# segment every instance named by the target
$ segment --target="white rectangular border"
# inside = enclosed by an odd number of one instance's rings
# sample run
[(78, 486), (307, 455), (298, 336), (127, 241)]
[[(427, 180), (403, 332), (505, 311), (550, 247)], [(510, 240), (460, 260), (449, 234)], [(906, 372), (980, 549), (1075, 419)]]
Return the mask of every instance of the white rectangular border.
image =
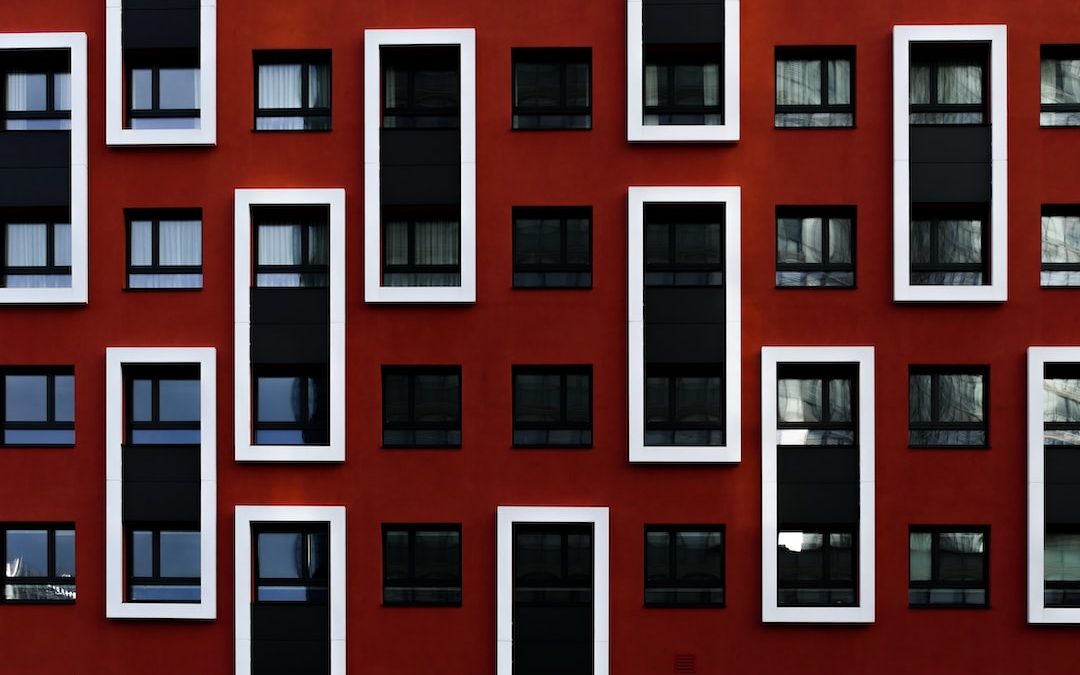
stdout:
[[(632, 187), (628, 188), (628, 322), (629, 462), (636, 463), (736, 463), (741, 462), (741, 388), (742, 384), (741, 347), (741, 188), (704, 186)], [(644, 436), (645, 414), (644, 257), (644, 208), (646, 204), (677, 204), (682, 203), (713, 203), (725, 205), (725, 267), (724, 271), (725, 315), (725, 446), (646, 446)]]
[[(476, 154), (475, 150), (476, 122), (475, 30), (470, 28), (455, 29), (369, 29), (364, 31), (364, 272), (365, 303), (471, 303), (476, 301)], [(390, 287), (382, 285), (381, 244), (381, 202), (380, 179), (381, 70), (380, 48), (394, 45), (455, 45), (460, 47), (460, 155), (461, 159), (460, 214), (460, 286), (446, 287)]]
[[(1007, 82), (1006, 25), (931, 25), (927, 26), (895, 26), (893, 33), (893, 119), (894, 187), (893, 258), (894, 302), (1003, 302), (1007, 300), (1008, 243)], [(909, 248), (910, 211), (909, 78), (911, 43), (965, 42), (990, 44), (991, 197), (990, 273), (991, 285), (982, 286), (911, 285), (910, 281)]]
[(497, 510), (497, 675), (513, 675), (512, 654), (513, 632), (512, 624), (513, 608), (513, 525), (517, 523), (592, 523), (594, 530), (594, 557), (593, 580), (594, 584), (593, 675), (608, 675), (609, 671), (609, 509), (605, 507), (543, 507), (499, 506)]
[[(762, 621), (766, 623), (872, 623), (875, 619), (875, 407), (874, 347), (762, 347), (761, 421), (762, 443)], [(853, 607), (797, 607), (779, 606), (777, 595), (777, 536), (778, 530), (777, 443), (776, 399), (777, 395), (777, 366), (784, 363), (858, 363), (858, 392), (860, 503), (858, 575), (858, 605)]]
[(235, 576), (235, 675), (251, 675), (251, 623), (250, 606), (252, 602), (252, 545), (251, 528), (253, 523), (324, 522), (329, 525), (330, 547), (330, 675), (346, 675), (346, 508), (342, 506), (258, 506), (236, 505), (235, 510)]
[(0, 304), (85, 304), (88, 300), (88, 191), (87, 38), (86, 33), (72, 32), (68, 33), (0, 33), (0, 50), (21, 49), (66, 49), (70, 51), (71, 82), (71, 141), (70, 192), (71, 256), (72, 280), (70, 288), (0, 288)]
[(106, 46), (105, 50), (106, 84), (106, 144), (111, 146), (192, 145), (216, 145), (216, 0), (200, 0), (200, 76), (199, 81), (200, 127), (196, 129), (124, 129), (124, 75), (122, 37), (122, 0), (106, 0)]
[(724, 0), (724, 125), (643, 125), (643, 0), (627, 0), (627, 140), (631, 142), (703, 142), (738, 141), (740, 137), (740, 0)]
[[(105, 444), (106, 458), (106, 617), (113, 619), (215, 619), (217, 594), (216, 523), (216, 439), (217, 425), (216, 376), (216, 349), (211, 347), (171, 348), (133, 348), (111, 347), (106, 349), (106, 440)], [(122, 448), (124, 433), (124, 389), (123, 366), (133, 364), (198, 364), (200, 371), (200, 539), (201, 599), (199, 603), (168, 603), (124, 602), (124, 537), (122, 515)]]
[[(235, 460), (249, 462), (344, 462), (345, 456), (345, 190), (341, 188), (272, 188), (268, 189), (236, 189), (234, 205), (234, 338)], [(252, 236), (251, 207), (262, 205), (325, 205), (329, 207), (330, 284), (329, 349), (330, 443), (326, 446), (302, 445), (257, 445), (252, 442), (252, 387), (250, 349), (250, 291), (252, 283)]]
[(1044, 601), (1045, 495), (1044, 434), (1044, 367), (1050, 363), (1080, 364), (1080, 347), (1028, 347), (1027, 393), (1028, 515), (1027, 552), (1027, 619), (1029, 624), (1080, 624), (1080, 608), (1046, 607)]

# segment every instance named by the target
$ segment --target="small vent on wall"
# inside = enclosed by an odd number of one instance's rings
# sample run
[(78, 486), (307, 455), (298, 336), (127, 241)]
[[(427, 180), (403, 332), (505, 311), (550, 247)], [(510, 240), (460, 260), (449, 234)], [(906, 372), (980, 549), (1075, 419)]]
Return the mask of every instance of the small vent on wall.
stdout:
[(676, 654), (674, 657), (674, 671), (675, 675), (691, 675), (697, 673), (697, 662), (695, 654)]

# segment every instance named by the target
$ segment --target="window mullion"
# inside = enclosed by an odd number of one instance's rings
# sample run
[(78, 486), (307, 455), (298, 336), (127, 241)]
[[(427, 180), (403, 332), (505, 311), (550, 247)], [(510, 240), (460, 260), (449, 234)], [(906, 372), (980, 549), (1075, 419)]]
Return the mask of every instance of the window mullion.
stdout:
[(46, 424), (55, 423), (56, 420), (55, 415), (56, 382), (55, 375), (46, 374)]
[(309, 65), (301, 60), (300, 66), (301, 76), (300, 107), (302, 111), (308, 111), (310, 102), (308, 98), (310, 89), (309, 84)]

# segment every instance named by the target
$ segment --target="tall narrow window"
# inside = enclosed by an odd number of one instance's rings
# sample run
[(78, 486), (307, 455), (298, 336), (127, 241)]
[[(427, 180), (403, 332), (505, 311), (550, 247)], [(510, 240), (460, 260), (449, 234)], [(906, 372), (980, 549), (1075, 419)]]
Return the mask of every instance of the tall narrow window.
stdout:
[(514, 87), (513, 96), (513, 129), (587, 129), (591, 127), (591, 50), (587, 48), (579, 49), (551, 49), (516, 49), (512, 50)]
[(1080, 126), (1080, 45), (1043, 45), (1041, 52), (1041, 67), (1040, 71), (1041, 89), (1040, 101), (1041, 105), (1040, 120), (1041, 126), (1047, 127), (1058, 126)]
[(588, 207), (514, 207), (513, 212), (514, 227), (513, 238), (514, 256), (513, 283), (514, 288), (588, 288), (592, 286), (591, 251), (592, 208)]
[(1080, 206), (1044, 206), (1042, 211), (1041, 228), (1041, 287), (1073, 287), (1080, 286)]
[(27, 523), (19, 523), (0, 528), (0, 544), (3, 548), (0, 557), (5, 563), (3, 574), (3, 591), (0, 602), (15, 603), (41, 603), (72, 602), (76, 601), (75, 554), (75, 531), (73, 525), (47, 525)]
[(460, 225), (456, 210), (423, 208), (419, 209), (388, 209), (384, 211), (382, 240), (384, 244), (383, 267), (383, 285), (412, 287), (423, 286), (458, 286), (461, 282)]
[(849, 288), (855, 287), (855, 213), (853, 208), (839, 207), (818, 208), (782, 207), (777, 209), (776, 287), (806, 287)]
[(988, 48), (982, 45), (917, 44), (911, 48), (910, 89), (910, 124), (915, 125), (981, 125), (987, 122), (986, 105)]
[(2, 446), (73, 446), (75, 441), (74, 418), (74, 377), (72, 368), (52, 368), (20, 367), (3, 369), (0, 376), (3, 386), (0, 391), (3, 413)]
[(910, 284), (916, 285), (976, 286), (989, 284), (988, 261), (989, 247), (987, 218), (981, 209), (963, 209), (955, 211), (933, 208), (914, 209), (910, 230)]
[(849, 530), (807, 528), (782, 530), (778, 532), (778, 606), (857, 606), (856, 550), (856, 535)]
[(514, 422), (513, 442), (515, 447), (590, 447), (592, 443), (592, 423), (591, 366), (552, 367), (548, 366), (515, 366), (513, 370)]
[(984, 448), (988, 446), (987, 415), (989, 389), (987, 385), (988, 371), (985, 367), (916, 367), (912, 366), (909, 377), (909, 446), (914, 447), (963, 447)]
[(418, 366), (414, 367), (383, 367), (383, 447), (460, 447), (461, 440), (461, 372), (459, 367)]
[(329, 232), (327, 209), (316, 207), (278, 207), (257, 209), (254, 215), (255, 225), (255, 287), (327, 287), (329, 274)]
[(128, 211), (128, 249), (127, 288), (132, 289), (197, 289), (202, 287), (202, 236), (201, 210), (168, 210), (151, 212)]
[(385, 524), (383, 528), (383, 605), (459, 605), (461, 601), (461, 525), (425, 525)]
[(0, 58), (0, 68), (4, 81), (4, 128), (9, 131), (26, 130), (71, 130), (71, 102), (70, 55), (67, 51), (34, 50), (30, 51), (10, 52)]
[(775, 127), (854, 127), (854, 49), (842, 47), (832, 48), (811, 47), (801, 48), (778, 47), (776, 51), (776, 96)]
[(909, 571), (909, 605), (913, 607), (988, 607), (988, 545), (989, 534), (987, 528), (931, 527), (913, 527), (909, 535), (910, 564)]
[(331, 53), (327, 51), (282, 51), (278, 52), (254, 52), (256, 87), (255, 130), (297, 131), (329, 130), (331, 125)]
[(645, 605), (656, 607), (722, 607), (725, 601), (724, 576), (724, 526), (645, 526)]
[(8, 214), (9, 221), (0, 223), (3, 229), (3, 236), (0, 240), (0, 287), (13, 288), (69, 288), (72, 284), (72, 244), (71, 225), (65, 214), (44, 210), (27, 211), (23, 218)]

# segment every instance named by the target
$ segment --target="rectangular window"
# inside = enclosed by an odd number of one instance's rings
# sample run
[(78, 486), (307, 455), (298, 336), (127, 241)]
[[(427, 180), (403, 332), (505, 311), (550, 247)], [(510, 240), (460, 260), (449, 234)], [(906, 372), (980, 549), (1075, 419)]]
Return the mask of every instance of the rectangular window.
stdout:
[(987, 383), (989, 372), (987, 367), (911, 366), (909, 377), (909, 446), (915, 448), (938, 447), (959, 447), (988, 448), (987, 417), (989, 390)]
[(858, 400), (857, 375), (854, 367), (830, 364), (826, 366), (783, 364), (778, 366), (777, 383), (777, 446), (839, 446), (852, 447), (856, 444), (857, 418), (854, 402)]
[(287, 524), (254, 524), (253, 535), (255, 542), (255, 603), (298, 603), (324, 605), (328, 603), (328, 586), (330, 577), (329, 544), (329, 529), (326, 524), (310, 523), (291, 523)]
[(461, 447), (461, 368), (456, 366), (418, 366), (414, 367), (383, 367), (383, 447)]
[(127, 523), (125, 527), (126, 535), (126, 557), (128, 573), (127, 602), (199, 603), (201, 598), (201, 533), (197, 530), (187, 530), (178, 528), (176, 523), (165, 525)]
[(723, 58), (721, 51), (703, 50), (699, 48), (671, 47), (646, 47), (644, 54), (644, 89), (643, 93), (644, 109), (643, 122), (645, 126), (668, 125), (723, 125), (724, 119), (722, 62)]
[(837, 288), (855, 288), (855, 207), (778, 207), (777, 216), (776, 287), (781, 288), (816, 287)]
[(513, 49), (513, 128), (537, 130), (548, 129), (591, 129), (591, 49), (547, 48), (543, 49)]
[(0, 287), (11, 288), (70, 288), (72, 284), (72, 238), (71, 225), (67, 214), (45, 209), (33, 209), (20, 215), (14, 214), (7, 215), (7, 221), (0, 224), (4, 228), (0, 242)]
[(329, 208), (315, 206), (254, 207), (252, 216), (255, 224), (255, 287), (286, 287), (323, 288), (329, 285)]
[(1080, 286), (1080, 206), (1044, 206), (1042, 210), (1041, 229), (1041, 287), (1071, 287)]
[(329, 441), (328, 373), (325, 366), (270, 366), (258, 366), (253, 369), (255, 422), (254, 427), (255, 445), (327, 445)]
[(331, 51), (256, 51), (254, 55), (256, 103), (255, 112), (255, 130), (298, 131), (331, 130)]
[(75, 442), (74, 415), (74, 368), (54, 368), (18, 367), (2, 369), (0, 375), (3, 385), (0, 394), (3, 412), (2, 446), (31, 446), (64, 447), (73, 446)]
[(1058, 528), (1048, 529), (1045, 534), (1043, 577), (1044, 581), (1043, 602), (1046, 607), (1080, 608), (1080, 532), (1075, 528)]
[(1040, 122), (1043, 127), (1062, 126), (1080, 126), (1080, 45), (1043, 45), (1041, 52), (1041, 102)]
[(200, 129), (200, 70), (198, 66), (199, 58), (197, 50), (178, 50), (169, 54), (157, 49), (141, 51), (125, 50), (124, 57), (127, 69), (126, 87), (127, 103), (127, 129)]
[(778, 588), (777, 597), (779, 606), (854, 606), (858, 604), (856, 571), (858, 567), (856, 537), (852, 530), (810, 528), (806, 529), (781, 529), (778, 533)]
[(8, 131), (33, 130), (71, 130), (71, 69), (69, 52), (58, 50), (30, 50), (26, 51), (8, 51), (0, 55), (0, 69), (4, 82), (4, 129)]
[(514, 422), (513, 443), (515, 447), (592, 447), (592, 374), (590, 366), (513, 366), (513, 394)]
[(127, 289), (202, 289), (202, 264), (201, 209), (189, 210), (166, 210), (149, 212), (127, 211), (128, 256), (127, 263)]
[(383, 604), (406, 606), (431, 605), (460, 605), (462, 596), (461, 583), (461, 525), (433, 525), (383, 524)]
[(198, 366), (130, 366), (124, 368), (126, 413), (125, 442), (131, 445), (196, 445), (201, 442), (200, 403), (200, 375)]
[(10, 603), (70, 603), (76, 601), (75, 548), (75, 530), (72, 524), (57, 525), (29, 523), (15, 523), (0, 528), (0, 544), (3, 548), (1, 557), (4, 561), (3, 594), (0, 601)]
[(912, 45), (910, 60), (910, 125), (982, 125), (988, 122), (985, 92), (989, 90), (987, 78), (989, 51), (988, 45), (931, 43)]
[(646, 232), (645, 237), (645, 286), (723, 286), (724, 270), (724, 230), (725, 210), (723, 205), (695, 205), (647, 205), (645, 209)]
[(382, 128), (458, 128), (460, 120), (460, 79), (459, 75), (460, 47), (454, 46), (411, 47), (384, 46), (382, 50), (383, 74), (382, 99)]
[(653, 607), (723, 607), (725, 602), (725, 570), (724, 529), (723, 525), (707, 526), (682, 526), (657, 525), (645, 527), (645, 605)]
[(383, 272), (382, 285), (392, 287), (461, 286), (461, 243), (459, 219), (456, 210), (433, 208), (408, 209), (400, 208), (387, 208), (383, 214)]
[(645, 445), (724, 446), (724, 383), (723, 366), (693, 365), (649, 365), (646, 371), (645, 402)]
[(777, 47), (776, 52), (776, 94), (775, 127), (788, 127), (854, 127), (854, 47), (807, 47), (803, 48)]
[(924, 209), (913, 209), (910, 231), (910, 283), (914, 285), (957, 286), (972, 286), (987, 285), (991, 282), (988, 266), (988, 255), (991, 244), (988, 235), (988, 221), (982, 209), (961, 209), (951, 213), (946, 209), (928, 208)]
[(987, 528), (939, 527), (912, 526), (909, 535), (909, 606), (914, 607), (988, 607), (988, 546), (989, 532)]
[(513, 237), (514, 257), (513, 288), (588, 288), (592, 287), (591, 252), (592, 207), (513, 207), (514, 228)]

